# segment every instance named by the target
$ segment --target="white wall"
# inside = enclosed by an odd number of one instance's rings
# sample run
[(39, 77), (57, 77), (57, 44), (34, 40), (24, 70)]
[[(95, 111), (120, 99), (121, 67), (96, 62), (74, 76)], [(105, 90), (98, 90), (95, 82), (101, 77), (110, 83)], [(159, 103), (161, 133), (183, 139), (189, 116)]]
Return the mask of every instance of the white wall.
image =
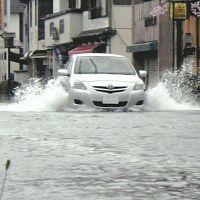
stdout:
[(111, 37), (111, 53), (118, 54), (122, 55), (126, 57), (130, 60), (131, 63), (132, 61), (132, 55), (131, 53), (127, 53), (126, 51), (126, 47), (131, 44), (132, 44), (132, 33), (128, 30), (119, 30), (121, 29), (117, 30), (117, 34), (115, 36)]
[[(5, 16), (4, 20), (6, 24), (4, 27), (4, 31), (11, 32), (15, 32), (16, 34), (16, 38), (19, 39), (19, 16), (18, 14), (14, 14), (12, 15), (8, 18)], [(7, 20), (9, 19), (10, 21)]]
[(107, 17), (98, 18), (94, 19), (90, 20), (92, 19), (89, 19), (89, 14), (91, 14), (87, 11), (86, 11), (84, 12), (83, 13), (83, 31), (91, 30), (94, 29), (105, 28), (109, 26), (109, 18)]
[(157, 0), (153, 1), (149, 1), (142, 4), (139, 4), (135, 5), (134, 16), (134, 23), (136, 28), (134, 30), (134, 43), (140, 43), (149, 41), (158, 40), (159, 36), (159, 28), (158, 26), (159, 22), (159, 18), (157, 18), (157, 25), (153, 26), (146, 27), (144, 26), (145, 22), (145, 17), (149, 17), (151, 16), (150, 13), (153, 9), (155, 7), (159, 5), (159, 1)]
[(111, 51), (112, 53), (124, 55), (126, 57), (132, 62), (132, 54), (126, 52), (126, 47), (132, 44), (132, 6), (115, 6), (113, 5), (112, 11), (112, 15), (111, 26), (115, 31), (116, 29), (116, 35), (111, 38)]
[[(7, 19), (7, 16), (5, 16), (5, 19), (4, 17), (6, 23), (6, 27), (5, 25), (4, 30), (8, 32), (12, 32), (15, 33), (16, 37), (14, 39), (19, 41), (19, 15), (17, 14), (14, 14), (10, 15)], [(10, 71), (12, 74), (15, 70), (19, 70), (19, 64), (15, 62), (10, 62)], [(4, 73), (7, 73), (7, 70), (8, 60), (4, 61), (1, 61), (1, 63), (6, 65), (6, 68), (4, 65), (3, 69)], [(12, 48), (11, 51), (17, 53), (19, 53), (19, 49), (17, 48)], [(3, 50), (7, 53), (7, 49)]]
[(59, 12), (63, 10), (66, 10), (69, 6), (68, 0), (53, 0), (53, 13)]
[[(81, 33), (82, 29), (82, 14), (80, 13), (68, 13), (54, 18), (46, 19), (45, 22), (45, 45), (46, 47), (51, 46), (57, 44), (67, 43), (72, 42), (72, 40), (71, 38)], [(56, 27), (59, 35), (59, 39), (57, 40), (53, 40), (51, 35), (50, 37), (50, 23), (52, 22), (54, 23), (54, 27)], [(62, 34), (59, 33), (59, 21), (62, 19), (64, 19), (64, 33)]]
[(70, 24), (68, 25), (70, 25), (69, 29), (70, 33), (70, 37), (72, 37), (76, 36), (82, 32), (83, 30), (83, 14), (81, 13), (71, 13), (69, 16), (70, 20)]

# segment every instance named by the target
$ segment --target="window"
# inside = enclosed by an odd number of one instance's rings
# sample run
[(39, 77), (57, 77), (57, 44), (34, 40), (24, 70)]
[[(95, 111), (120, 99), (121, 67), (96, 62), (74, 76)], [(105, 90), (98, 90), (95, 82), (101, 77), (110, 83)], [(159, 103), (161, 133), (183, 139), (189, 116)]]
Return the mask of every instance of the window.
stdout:
[(106, 0), (101, 0), (101, 15), (103, 16), (107, 16), (108, 14), (108, 5)]
[(38, 16), (37, 12), (38, 4), (37, 6), (37, 1), (35, 1), (35, 26), (37, 26), (37, 16)]
[(106, 0), (94, 0), (90, 2), (90, 7), (89, 5), (91, 13), (90, 18), (93, 19), (107, 16), (108, 14), (108, 1)]
[(81, 9), (85, 11), (88, 10), (89, 10), (89, 0), (84, 0), (82, 1), (81, 2)]
[(53, 13), (53, 0), (45, 0), (41, 1), (38, 1), (38, 18), (37, 16), (38, 20), (38, 40), (44, 39), (44, 19), (47, 14), (49, 14)]
[(63, 19), (59, 21), (59, 24), (60, 34), (63, 34), (64, 32), (64, 19)]
[(52, 21), (49, 26), (49, 31), (51, 37), (54, 29), (54, 23)]
[(29, 18), (30, 22), (30, 27), (34, 26), (32, 24), (32, 0), (30, 3), (30, 9), (29, 16), (30, 20)]
[(76, 0), (69, 0), (69, 8), (76, 8)]
[(72, 9), (76, 8), (80, 8), (81, 6), (81, 1), (79, 0), (69, 0), (69, 8), (73, 8)]
[(113, 4), (116, 5), (131, 5), (132, 4), (131, 1), (133, 0), (113, 0)]

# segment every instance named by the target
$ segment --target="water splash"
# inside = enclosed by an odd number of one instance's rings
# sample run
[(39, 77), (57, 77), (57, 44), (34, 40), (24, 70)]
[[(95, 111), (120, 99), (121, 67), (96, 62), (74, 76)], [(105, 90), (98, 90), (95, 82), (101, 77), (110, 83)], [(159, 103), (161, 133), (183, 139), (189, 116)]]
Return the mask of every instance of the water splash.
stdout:
[(191, 75), (180, 72), (176, 72), (174, 73), (170, 72), (166, 72), (163, 76), (161, 82), (160, 82), (153, 88), (148, 90), (146, 94), (146, 101), (145, 110), (163, 111), (168, 110), (200, 110), (199, 99), (199, 95), (197, 90), (198, 88), (198, 83), (195, 78), (196, 77), (191, 76)]
[[(173, 73), (169, 72), (164, 74), (161, 81), (153, 88), (147, 90), (146, 93), (144, 111), (159, 111), (182, 110), (200, 110), (199, 102), (200, 96), (195, 94), (194, 89), (197, 88), (194, 81), (191, 76), (187, 76), (184, 74), (179, 72)], [(15, 97), (12, 103), (4, 104), (0, 105), (0, 111), (15, 111), (19, 112), (34, 111), (54, 111), (52, 112), (61, 111), (66, 111), (71, 110), (68, 106), (68, 94), (63, 88), (58, 80), (50, 80), (46, 83), (45, 83), (38, 79), (30, 79), (28, 83), (20, 87), (15, 90)], [(78, 109), (78, 111), (83, 111), (86, 109)], [(135, 112), (134, 108), (130, 111)], [(88, 111), (88, 109), (85, 110)], [(138, 111), (138, 109), (135, 110)]]
[(67, 104), (68, 100), (68, 96), (66, 92), (61, 85), (57, 80), (50, 80), (46, 83), (43, 82), (39, 79), (30, 79), (28, 83), (20, 87), (15, 89), (15, 96), (12, 103), (2, 106), (0, 108), (1, 111), (23, 111), (21, 112), (28, 111), (63, 111)]

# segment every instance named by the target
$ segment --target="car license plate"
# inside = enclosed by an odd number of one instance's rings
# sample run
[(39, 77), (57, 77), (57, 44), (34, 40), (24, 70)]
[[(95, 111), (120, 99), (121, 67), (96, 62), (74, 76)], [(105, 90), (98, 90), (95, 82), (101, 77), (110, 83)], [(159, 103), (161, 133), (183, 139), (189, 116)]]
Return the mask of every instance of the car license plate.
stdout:
[(103, 99), (103, 103), (106, 104), (118, 104), (119, 101), (117, 96), (104, 96)]

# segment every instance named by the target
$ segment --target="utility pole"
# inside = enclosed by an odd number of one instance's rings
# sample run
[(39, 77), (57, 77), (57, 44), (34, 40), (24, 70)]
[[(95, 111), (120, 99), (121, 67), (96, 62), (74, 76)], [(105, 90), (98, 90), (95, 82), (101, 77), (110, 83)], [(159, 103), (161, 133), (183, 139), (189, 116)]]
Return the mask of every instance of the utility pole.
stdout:
[(196, 72), (198, 77), (199, 73), (199, 61), (200, 55), (199, 57), (200, 52), (199, 47), (199, 19), (197, 15), (196, 18)]
[(177, 42), (176, 46), (177, 60), (177, 62), (176, 60), (177, 65), (177, 69), (178, 71), (181, 67), (183, 58), (181, 57), (183, 57), (182, 52), (183, 47), (182, 42), (182, 37), (183, 33), (182, 28), (182, 21), (180, 20), (176, 22), (177, 28), (177, 35), (176, 39), (177, 37), (176, 42)]
[[(176, 68), (177, 70), (181, 68), (183, 58), (182, 51), (183, 46), (182, 45), (182, 37), (183, 33), (182, 26), (182, 21), (186, 20), (187, 18), (187, 0), (170, 0), (170, 17), (172, 20), (173, 25), (172, 30), (173, 34), (172, 38), (173, 42), (172, 46), (173, 46), (172, 58), (173, 72)], [(175, 25), (176, 23), (176, 27)]]
[[(112, 0), (108, 0), (108, 12), (109, 24), (109, 28), (113, 29), (112, 28)], [(109, 38), (109, 53), (113, 53), (111, 51), (111, 38)]]
[[(172, 17), (172, 72), (174, 72), (175, 68), (175, 25), (174, 14), (173, 12)], [(174, 4), (174, 3), (172, 3), (172, 9), (174, 13)]]

